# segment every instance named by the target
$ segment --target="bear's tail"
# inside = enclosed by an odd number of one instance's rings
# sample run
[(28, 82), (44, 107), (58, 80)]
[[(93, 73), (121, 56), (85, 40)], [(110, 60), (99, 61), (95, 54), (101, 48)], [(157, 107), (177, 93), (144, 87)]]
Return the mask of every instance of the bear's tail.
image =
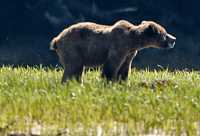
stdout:
[(57, 38), (56, 37), (54, 38), (53, 39), (50, 44), (50, 48), (48, 49), (55, 51), (57, 48)]

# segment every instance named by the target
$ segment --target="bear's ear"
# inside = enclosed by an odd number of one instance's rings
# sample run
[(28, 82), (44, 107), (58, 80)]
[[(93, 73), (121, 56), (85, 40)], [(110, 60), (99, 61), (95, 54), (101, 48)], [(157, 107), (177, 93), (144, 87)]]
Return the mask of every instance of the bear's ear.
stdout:
[(141, 24), (143, 24), (147, 23), (147, 21), (142, 21)]
[(156, 30), (155, 26), (151, 24), (148, 24), (144, 32), (149, 35), (153, 35), (158, 33)]

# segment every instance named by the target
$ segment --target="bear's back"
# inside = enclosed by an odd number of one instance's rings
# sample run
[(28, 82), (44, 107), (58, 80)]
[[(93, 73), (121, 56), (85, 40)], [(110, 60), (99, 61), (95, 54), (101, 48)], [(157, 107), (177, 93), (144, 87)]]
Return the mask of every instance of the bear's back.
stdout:
[(94, 31), (102, 31), (110, 28), (112, 26), (106, 25), (98, 24), (91, 22), (84, 22), (82, 23), (78, 23), (71, 26), (67, 28), (70, 32), (71, 29), (71, 31), (75, 30), (79, 30), (82, 29)]
[(103, 25), (90, 22), (81, 22), (83, 23), (78, 23), (70, 26), (65, 29), (60, 33), (58, 37), (60, 37), (60, 39), (62, 38), (66, 39), (64, 38), (78, 38), (82, 35), (88, 35), (90, 33), (94, 33), (105, 32), (109, 31), (109, 30), (112, 26), (107, 25)]

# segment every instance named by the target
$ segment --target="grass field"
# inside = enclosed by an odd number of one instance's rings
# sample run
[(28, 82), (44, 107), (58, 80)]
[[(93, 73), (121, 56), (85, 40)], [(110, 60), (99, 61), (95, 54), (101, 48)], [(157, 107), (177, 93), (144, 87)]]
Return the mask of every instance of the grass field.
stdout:
[(153, 134), (162, 135), (178, 135), (182, 134), (194, 136), (200, 135), (200, 73), (196, 72), (176, 71), (177, 72), (161, 71), (154, 71), (142, 70), (144, 71), (133, 70), (128, 81), (121, 83), (108, 83), (100, 77), (100, 71), (89, 71), (83, 76), (84, 83), (82, 84), (72, 81), (67, 85), (61, 85), (60, 82), (63, 71), (58, 69), (38, 68), (20, 68), (2, 67), (0, 70), (0, 136), (6, 135), (10, 133), (22, 133), (26, 134), (35, 133), (46, 136), (70, 135), (75, 136), (79, 135), (83, 136), (88, 135), (107, 136), (148, 135)]

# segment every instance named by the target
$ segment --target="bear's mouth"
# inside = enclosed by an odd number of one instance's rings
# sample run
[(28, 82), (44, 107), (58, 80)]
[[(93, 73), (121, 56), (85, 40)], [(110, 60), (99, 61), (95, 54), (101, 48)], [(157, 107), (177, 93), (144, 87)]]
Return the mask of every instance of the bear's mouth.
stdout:
[(166, 37), (168, 39), (166, 39), (168, 42), (168, 48), (174, 48), (175, 43), (176, 39), (177, 38), (171, 35), (172, 34), (167, 34)]
[(168, 43), (168, 47), (169, 49), (174, 48), (175, 42), (176, 41)]

